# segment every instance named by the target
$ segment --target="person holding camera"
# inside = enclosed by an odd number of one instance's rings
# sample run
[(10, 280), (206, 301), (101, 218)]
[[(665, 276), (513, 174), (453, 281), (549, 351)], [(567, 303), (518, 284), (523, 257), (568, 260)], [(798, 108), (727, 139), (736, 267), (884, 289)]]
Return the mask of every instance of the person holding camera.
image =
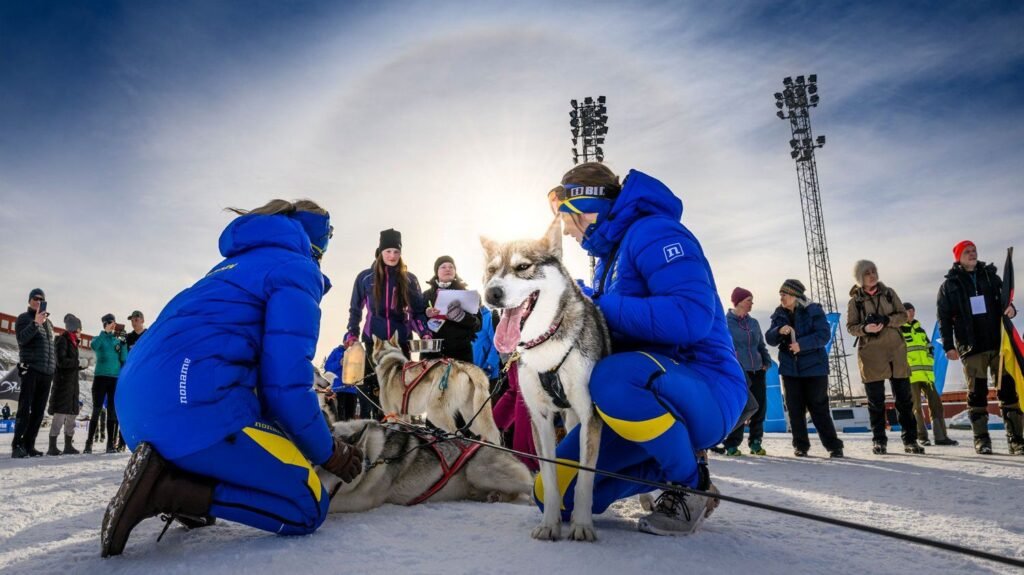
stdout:
[(118, 420), (114, 401), (117, 382), (121, 368), (127, 358), (127, 348), (122, 335), (115, 333), (118, 327), (114, 315), (107, 313), (101, 319), (103, 331), (91, 340), (90, 346), (94, 352), (96, 361), (92, 391), (93, 408), (86, 442), (83, 453), (92, 453), (92, 445), (100, 410), (106, 401), (107, 414), (106, 421), (106, 453), (116, 453), (116, 439), (118, 435)]
[(832, 458), (844, 458), (844, 443), (838, 438), (830, 411), (828, 393), (829, 362), (825, 348), (830, 338), (830, 328), (824, 312), (819, 304), (810, 302), (806, 296), (806, 289), (800, 280), (787, 279), (780, 288), (780, 305), (771, 316), (771, 326), (764, 336), (768, 345), (778, 346), (779, 373), (782, 377), (793, 440), (794, 456), (806, 458), (810, 446), (805, 415), (809, 412), (820, 440)]
[(908, 321), (907, 311), (895, 291), (880, 282), (876, 265), (868, 260), (859, 260), (854, 267), (855, 285), (851, 288), (847, 317), (847, 331), (855, 337), (860, 373), (867, 396), (870, 422), (873, 436), (873, 453), (880, 456), (887, 453), (884, 380), (889, 379), (893, 394), (905, 453), (924, 454), (924, 449), (916, 441), (916, 421), (913, 414), (910, 386), (910, 372), (905, 341), (899, 327)]
[(29, 293), (28, 310), (18, 316), (14, 325), (19, 348), (19, 362), (20, 392), (12, 448), (12, 458), (36, 457), (44, 454), (35, 449), (36, 438), (42, 421), (56, 364), (53, 327), (46, 309), (46, 298), (42, 289), (36, 288)]

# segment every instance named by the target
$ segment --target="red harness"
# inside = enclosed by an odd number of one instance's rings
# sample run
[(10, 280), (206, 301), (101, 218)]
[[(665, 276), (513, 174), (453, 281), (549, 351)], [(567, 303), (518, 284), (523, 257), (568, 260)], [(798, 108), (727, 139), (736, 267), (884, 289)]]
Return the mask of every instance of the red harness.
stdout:
[[(448, 365), (453, 361), (449, 358), (435, 359), (423, 360), (415, 362), (409, 362), (403, 365), (402, 370), (402, 380), (404, 387), (403, 397), (400, 415), (407, 415), (409, 399), (412, 392), (419, 384), (423, 380), (425, 375), (434, 367), (439, 364)], [(411, 382), (408, 382), (407, 372), (413, 369), (421, 369), (422, 369)]]
[(424, 502), (444, 488), (452, 477), (460, 471), (482, 446), (478, 444), (457, 440), (453, 440), (447, 443), (455, 446), (459, 449), (459, 453), (450, 465), (445, 455), (438, 443), (430, 444), (441, 465), (442, 475), (437, 482), (423, 493), (406, 504), (410, 506)]

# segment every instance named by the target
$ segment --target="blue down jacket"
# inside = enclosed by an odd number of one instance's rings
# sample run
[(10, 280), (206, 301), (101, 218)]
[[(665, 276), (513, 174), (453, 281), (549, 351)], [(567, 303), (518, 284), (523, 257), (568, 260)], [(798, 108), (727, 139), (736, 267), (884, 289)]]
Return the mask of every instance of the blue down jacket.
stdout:
[(219, 238), (220, 253), (226, 258), (195, 284), (174, 297), (132, 351), (119, 379), (115, 401), (124, 436), (130, 448), (141, 441), (150, 441), (164, 457), (175, 459), (203, 449), (260, 420), (274, 422), (315, 465), (325, 462), (332, 453), (333, 443), (312, 389), (314, 353), (319, 332), (321, 299), (329, 285), (311, 255), (310, 240), (299, 222), (283, 215), (244, 215), (231, 222)]
[(611, 332), (614, 352), (641, 350), (663, 354), (677, 360), (719, 384), (715, 387), (737, 405), (736, 414), (746, 401), (745, 375), (736, 357), (711, 269), (696, 238), (680, 221), (683, 211), (682, 202), (661, 182), (641, 172), (631, 170), (605, 221), (599, 222), (582, 244), (589, 253), (599, 259), (596, 269), (595, 301), (605, 316)]
[[(830, 338), (830, 329), (825, 313), (818, 303), (808, 303), (804, 305), (798, 304), (792, 314), (780, 305), (771, 316), (771, 325), (765, 336), (768, 345), (778, 346), (779, 374), (785, 376), (800, 377), (823, 376), (829, 373), (828, 357), (825, 348)], [(779, 335), (779, 329), (788, 324), (794, 329), (800, 349), (798, 354), (792, 353), (789, 348), (791, 337)]]

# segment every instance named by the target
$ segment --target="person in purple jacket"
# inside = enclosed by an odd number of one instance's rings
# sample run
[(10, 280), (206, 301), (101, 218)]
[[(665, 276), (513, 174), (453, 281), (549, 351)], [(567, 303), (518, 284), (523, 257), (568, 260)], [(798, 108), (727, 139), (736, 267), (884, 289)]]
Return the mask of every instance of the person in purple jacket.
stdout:
[[(388, 229), (380, 232), (379, 244), (373, 265), (359, 273), (354, 283), (350, 305), (349, 319), (344, 344), (347, 348), (361, 341), (365, 345), (368, 359), (373, 347), (373, 336), (385, 340), (395, 336), (408, 357), (408, 344), (414, 332), (424, 339), (431, 339), (430, 331), (427, 327), (426, 304), (415, 275), (408, 271), (402, 257), (402, 237), (399, 231)], [(363, 397), (368, 397), (378, 403), (379, 388), (373, 375), (371, 361), (366, 361), (367, 377), (359, 387)], [(360, 414), (362, 418), (379, 419), (382, 415), (369, 401), (360, 401)], [(362, 318), (364, 309), (366, 313), (365, 323)]]

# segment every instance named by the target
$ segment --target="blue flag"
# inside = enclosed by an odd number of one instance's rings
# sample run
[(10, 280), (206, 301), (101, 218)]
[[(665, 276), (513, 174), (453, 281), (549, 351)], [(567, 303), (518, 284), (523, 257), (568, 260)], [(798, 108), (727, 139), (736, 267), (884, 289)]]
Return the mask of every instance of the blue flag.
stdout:
[(825, 347), (826, 354), (830, 356), (832, 344), (839, 328), (840, 316), (839, 312), (826, 313), (826, 318), (830, 327), (830, 338)]
[(944, 388), (944, 384), (949, 361), (945, 354), (943, 342), (938, 321), (936, 321), (931, 340), (932, 347), (934, 354), (934, 363), (933, 370), (935, 381), (935, 388), (937, 393), (941, 396)]

